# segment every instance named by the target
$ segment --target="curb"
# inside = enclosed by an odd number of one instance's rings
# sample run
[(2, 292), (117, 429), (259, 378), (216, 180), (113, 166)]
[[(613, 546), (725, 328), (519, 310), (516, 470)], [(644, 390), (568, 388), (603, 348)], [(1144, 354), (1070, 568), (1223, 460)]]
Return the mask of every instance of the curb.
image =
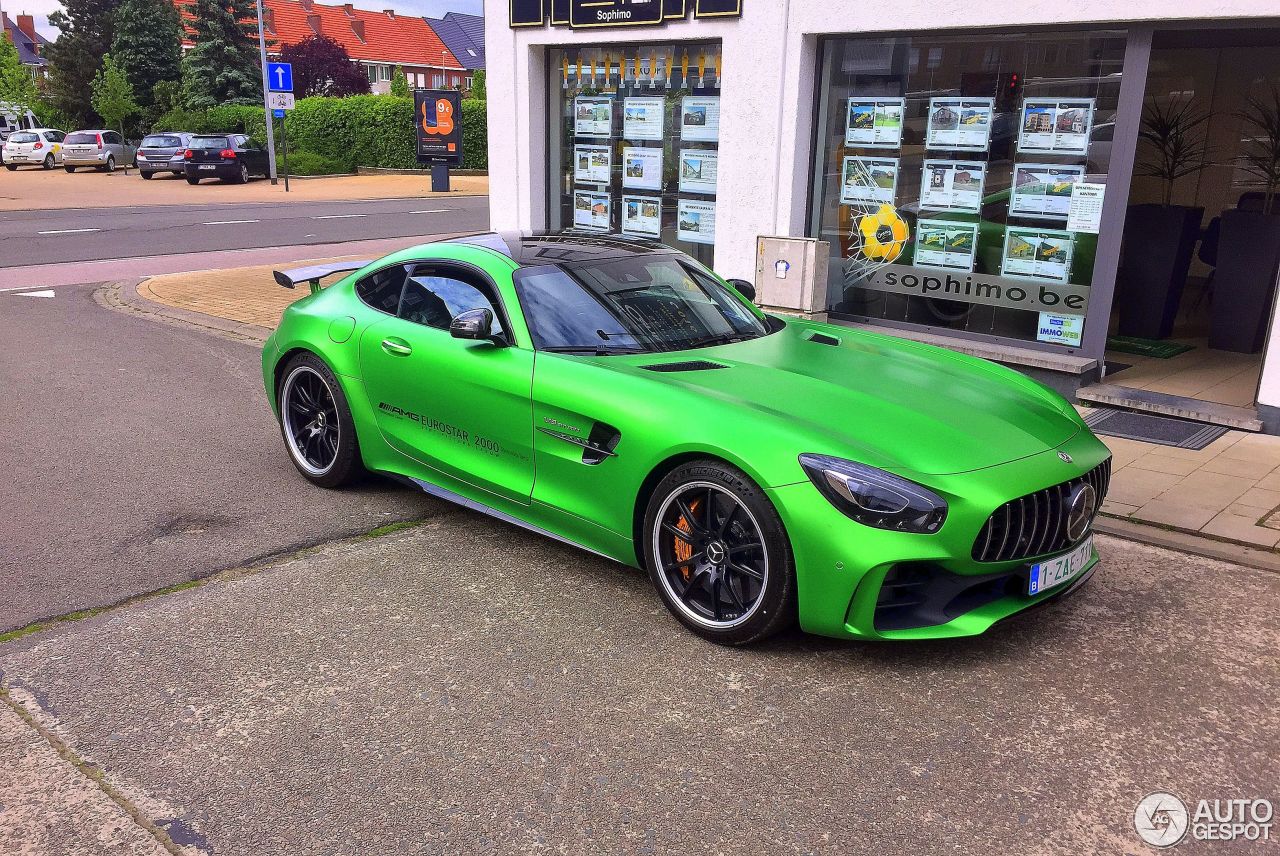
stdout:
[(107, 287), (116, 289), (120, 303), (129, 309), (145, 314), (224, 333), (263, 343), (274, 330), (260, 325), (245, 323), (166, 305), (142, 296), (138, 290), (149, 278), (109, 283)]
[(1213, 539), (1198, 533), (1146, 524), (1126, 519), (1099, 515), (1095, 520), (1093, 528), (1098, 533), (1169, 549), (1202, 557), (1275, 573), (1280, 573), (1280, 555), (1270, 550), (1241, 542)]
[[(429, 169), (407, 169), (367, 167), (359, 166), (356, 171), (355, 175), (412, 175), (428, 177), (432, 174)], [(470, 169), (450, 169), (450, 176), (465, 176), (469, 177), (488, 176), (488, 170)]]

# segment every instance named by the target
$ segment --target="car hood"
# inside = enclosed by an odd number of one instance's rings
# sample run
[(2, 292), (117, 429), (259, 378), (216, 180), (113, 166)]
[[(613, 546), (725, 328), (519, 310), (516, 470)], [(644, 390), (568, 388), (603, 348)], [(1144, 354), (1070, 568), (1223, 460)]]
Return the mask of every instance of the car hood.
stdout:
[[(759, 339), (692, 351), (625, 359), (629, 368), (723, 401), (736, 408), (746, 407), (792, 423), (828, 446), (798, 451), (848, 454), (869, 465), (923, 474), (952, 474), (990, 467), (1046, 451), (1071, 439), (1083, 424), (1061, 397), (1023, 375), (987, 361), (893, 337), (808, 322), (791, 321), (782, 330)], [(655, 372), (645, 366), (693, 361), (709, 361), (726, 368)]]

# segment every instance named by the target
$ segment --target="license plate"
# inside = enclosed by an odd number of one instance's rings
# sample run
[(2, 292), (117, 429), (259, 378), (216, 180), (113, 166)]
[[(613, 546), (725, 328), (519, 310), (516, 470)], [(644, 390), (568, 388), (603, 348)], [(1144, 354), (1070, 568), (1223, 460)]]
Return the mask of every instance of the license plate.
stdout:
[(1062, 584), (1076, 577), (1084, 570), (1092, 555), (1092, 535), (1071, 552), (1032, 566), (1029, 575), (1028, 595), (1034, 595)]
[(200, 165), (198, 169), (205, 170), (214, 170), (217, 168), (216, 165), (209, 164), (211, 165)]

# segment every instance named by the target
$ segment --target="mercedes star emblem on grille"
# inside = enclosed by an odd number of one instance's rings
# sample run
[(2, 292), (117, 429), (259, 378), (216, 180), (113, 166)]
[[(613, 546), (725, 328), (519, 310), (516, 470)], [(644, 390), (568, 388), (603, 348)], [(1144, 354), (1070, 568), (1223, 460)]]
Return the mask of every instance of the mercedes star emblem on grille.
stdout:
[(1064, 462), (1068, 464), (1073, 462), (1073, 458), (1068, 454), (1062, 451), (1058, 452), (1058, 457)]
[(1086, 532), (1093, 517), (1097, 502), (1097, 493), (1090, 484), (1080, 484), (1073, 490), (1068, 502), (1067, 510), (1066, 529), (1069, 540), (1073, 543), (1079, 540)]

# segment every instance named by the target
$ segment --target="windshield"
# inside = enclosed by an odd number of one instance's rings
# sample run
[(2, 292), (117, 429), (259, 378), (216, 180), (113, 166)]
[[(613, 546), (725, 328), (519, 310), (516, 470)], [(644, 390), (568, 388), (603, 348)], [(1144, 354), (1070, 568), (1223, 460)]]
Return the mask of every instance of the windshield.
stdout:
[(181, 139), (175, 136), (153, 135), (142, 139), (141, 147), (164, 147), (173, 148), (181, 145)]
[(673, 256), (651, 254), (584, 264), (525, 267), (515, 273), (517, 292), (536, 348), (542, 350), (606, 354), (611, 353), (674, 351), (727, 343), (762, 336), (770, 331), (764, 320), (719, 282)]
[(25, 143), (36, 142), (38, 138), (37, 134), (26, 132), (14, 132), (9, 138), (9, 142), (18, 143)]
[(191, 142), (190, 147), (194, 149), (223, 149), (229, 147), (228, 141), (226, 137), (194, 137)]

